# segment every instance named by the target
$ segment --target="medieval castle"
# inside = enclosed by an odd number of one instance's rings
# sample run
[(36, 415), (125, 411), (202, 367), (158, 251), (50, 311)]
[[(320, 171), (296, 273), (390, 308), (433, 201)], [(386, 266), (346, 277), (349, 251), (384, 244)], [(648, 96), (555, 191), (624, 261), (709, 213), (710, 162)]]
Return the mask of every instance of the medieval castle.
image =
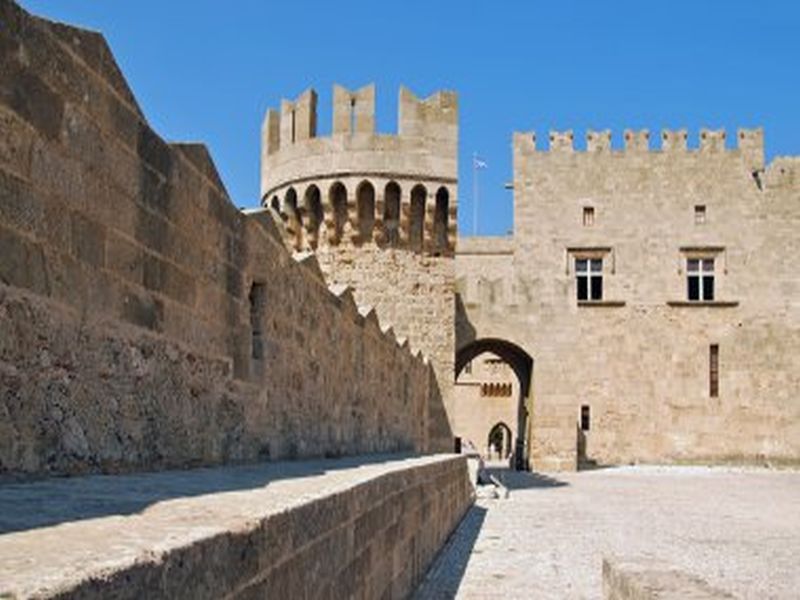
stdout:
[[(573, 469), (582, 464), (703, 462), (792, 463), (800, 451), (797, 355), (800, 348), (799, 273), (791, 258), (798, 239), (800, 158), (779, 159), (765, 166), (762, 130), (738, 130), (735, 149), (727, 147), (725, 131), (701, 130), (698, 149), (688, 149), (687, 131), (663, 131), (660, 148), (652, 149), (648, 131), (624, 131), (624, 150), (613, 150), (610, 131), (586, 132), (586, 151), (575, 151), (573, 132), (551, 132), (548, 149), (541, 149), (533, 132), (513, 135), (515, 234), (508, 238), (456, 238), (457, 103), (454, 93), (440, 92), (423, 101), (400, 89), (398, 136), (376, 134), (373, 85), (354, 92), (335, 87), (332, 136), (316, 137), (316, 95), (313, 89), (267, 113), (262, 130), (262, 203), (280, 215), (289, 248), (315, 253), (328, 283), (352, 285), (356, 301), (375, 306), (379, 316), (431, 357), (442, 389), (447, 420), (454, 434), (483, 450), (496, 425), (504, 429), (507, 453), (514, 452), (520, 468)], [(471, 360), (485, 353), (501, 360), (506, 370), (476, 386), (474, 376), (450, 389), (453, 380)]]
[[(687, 131), (663, 131), (656, 149), (647, 131), (624, 131), (624, 149), (615, 148), (610, 131), (586, 132), (586, 150), (576, 151), (573, 132), (531, 133), (513, 133), (514, 232), (507, 238), (458, 237), (458, 101), (453, 91), (422, 99), (401, 88), (396, 136), (375, 131), (375, 88), (334, 88), (332, 134), (317, 136), (317, 96), (312, 89), (267, 111), (262, 125), (261, 208), (239, 211), (232, 203), (205, 145), (164, 141), (148, 124), (101, 34), (34, 17), (9, 0), (0, 3), (0, 477), (15, 478), (159, 470), (277, 460), (403, 452), (420, 457), (333, 494), (328, 487), (308, 502), (268, 515), (227, 515), (236, 536), (193, 538), (194, 550), (166, 550), (115, 568), (120, 578), (90, 573), (43, 593), (35, 566), (0, 561), (0, 593), (35, 594), (105, 594), (105, 584), (148, 589), (148, 597), (234, 597), (263, 585), (352, 590), (340, 596), (405, 597), (473, 500), (463, 459), (447, 453), (463, 444), (511, 458), (516, 468), (567, 472), (588, 465), (642, 463), (798, 464), (800, 452), (800, 158), (779, 158), (765, 165), (762, 130), (739, 130), (733, 148), (722, 131), (701, 130), (698, 148), (689, 148)], [(255, 539), (280, 517), (288, 541), (267, 557)], [(221, 551), (241, 567), (221, 570), (215, 581), (175, 573), (205, 573)], [(16, 555), (19, 541), (0, 535), (0, 559)], [(50, 557), (89, 569), (90, 559), (65, 552)], [(329, 571), (317, 569), (320, 552), (337, 555)]]

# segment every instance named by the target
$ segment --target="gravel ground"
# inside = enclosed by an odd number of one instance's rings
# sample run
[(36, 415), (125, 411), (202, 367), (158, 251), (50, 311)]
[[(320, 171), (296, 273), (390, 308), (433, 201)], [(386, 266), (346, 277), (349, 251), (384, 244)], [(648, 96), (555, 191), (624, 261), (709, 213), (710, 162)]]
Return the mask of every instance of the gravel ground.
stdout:
[(746, 599), (800, 598), (800, 471), (677, 467), (627, 467), (549, 476), (497, 470), (511, 492), (508, 500), (478, 500), (431, 569), (415, 598), (533, 598), (540, 599), (601, 598), (601, 563), (603, 556), (664, 563), (704, 579), (711, 585)]

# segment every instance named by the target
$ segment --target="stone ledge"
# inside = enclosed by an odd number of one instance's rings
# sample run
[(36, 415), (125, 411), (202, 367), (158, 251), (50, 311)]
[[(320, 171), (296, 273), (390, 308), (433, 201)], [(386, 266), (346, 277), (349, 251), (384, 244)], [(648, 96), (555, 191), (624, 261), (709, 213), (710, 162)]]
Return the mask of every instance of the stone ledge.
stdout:
[[(1, 524), (8, 533), (0, 537), (0, 597), (211, 598), (286, 594), (290, 597), (324, 594), (332, 597), (408, 595), (473, 500), (465, 459), (450, 454), (411, 458), (391, 456), (269, 464), (125, 476), (72, 478), (0, 487)], [(40, 516), (26, 507), (40, 503), (43, 497), (64, 499), (53, 510), (62, 511), (43, 527), (35, 522)]]
[(667, 301), (667, 305), (671, 307), (686, 307), (729, 308), (739, 306), (739, 301), (701, 301), (677, 300), (675, 301)]
[(589, 301), (579, 300), (577, 304), (580, 307), (624, 307), (627, 302), (620, 300)]
[(603, 558), (603, 600), (719, 600), (736, 598), (729, 593), (713, 588), (702, 579), (657, 563), (639, 563), (615, 559)]

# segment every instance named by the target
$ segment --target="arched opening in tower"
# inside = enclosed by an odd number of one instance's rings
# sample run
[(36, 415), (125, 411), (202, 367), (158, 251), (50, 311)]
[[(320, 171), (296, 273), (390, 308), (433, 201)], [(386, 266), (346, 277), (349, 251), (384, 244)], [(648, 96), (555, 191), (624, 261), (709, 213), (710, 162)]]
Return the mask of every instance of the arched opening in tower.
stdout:
[(386, 239), (387, 243), (392, 246), (396, 246), (399, 240), (399, 221), (400, 211), (401, 189), (399, 185), (394, 181), (390, 181), (385, 187), (384, 200), (384, 211), (383, 220)]
[(362, 181), (359, 185), (356, 192), (359, 240), (361, 244), (371, 239), (373, 231), (375, 218), (375, 191), (373, 185), (368, 181)]
[(427, 190), (422, 184), (418, 184), (411, 190), (409, 233), (409, 244), (412, 249), (421, 249), (423, 241), (424, 233), (425, 205), (427, 197)]
[(434, 223), (433, 233), (434, 241), (434, 251), (439, 252), (447, 250), (448, 226), (449, 202), (449, 193), (446, 187), (442, 186), (437, 190), (435, 202)]
[(306, 189), (304, 204), (307, 216), (306, 223), (306, 229), (308, 234), (309, 244), (312, 248), (316, 248), (318, 244), (319, 231), (324, 217), (320, 191), (316, 185), (312, 184)]
[(337, 181), (333, 183), (329, 191), (329, 202), (332, 209), (333, 217), (333, 231), (331, 237), (332, 242), (337, 243), (341, 240), (345, 230), (345, 226), (348, 217), (347, 196), (347, 191), (345, 187), (342, 183)]
[(299, 250), (302, 236), (302, 216), (298, 208), (298, 204), (297, 193), (292, 186), (287, 191), (284, 198), (284, 209), (287, 231), (293, 239), (294, 248)]

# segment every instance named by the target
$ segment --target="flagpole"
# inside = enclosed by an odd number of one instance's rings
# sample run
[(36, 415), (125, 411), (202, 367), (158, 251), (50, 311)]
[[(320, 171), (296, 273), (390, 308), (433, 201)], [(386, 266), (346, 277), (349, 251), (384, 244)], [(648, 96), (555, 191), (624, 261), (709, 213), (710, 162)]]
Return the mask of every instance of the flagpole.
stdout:
[(478, 171), (477, 164), (477, 153), (474, 151), (472, 165), (473, 163), (473, 236), (477, 236), (478, 226), (478, 194), (477, 171)]

